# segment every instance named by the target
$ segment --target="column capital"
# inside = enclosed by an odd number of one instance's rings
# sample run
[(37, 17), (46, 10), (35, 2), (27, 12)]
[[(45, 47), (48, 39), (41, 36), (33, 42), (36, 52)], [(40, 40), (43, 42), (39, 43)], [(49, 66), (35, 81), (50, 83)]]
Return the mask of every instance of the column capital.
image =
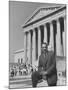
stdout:
[(40, 27), (42, 26), (38, 26), (37, 29), (40, 30)]
[(65, 20), (66, 20), (66, 15), (62, 18)]
[(57, 18), (51, 21), (52, 23), (59, 22), (61, 17)]
[(47, 23), (46, 23), (44, 24), (42, 25), (46, 27), (47, 27)]
[(49, 24), (52, 25), (53, 25), (53, 22), (55, 21), (50, 21)]

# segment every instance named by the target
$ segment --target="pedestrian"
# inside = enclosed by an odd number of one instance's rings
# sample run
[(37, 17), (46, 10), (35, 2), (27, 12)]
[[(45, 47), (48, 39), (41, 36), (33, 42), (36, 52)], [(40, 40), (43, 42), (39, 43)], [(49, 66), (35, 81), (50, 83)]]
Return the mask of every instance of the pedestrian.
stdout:
[(43, 43), (42, 46), (41, 50), (42, 48), (42, 52), (40, 56), (39, 57), (38, 71), (33, 72), (32, 75), (32, 85), (33, 87), (37, 87), (38, 82), (43, 79), (46, 80), (47, 80), (48, 86), (56, 86), (57, 82), (57, 73), (56, 64), (56, 60), (54, 52), (50, 50), (49, 52), (48, 49), (48, 44), (47, 43)]
[(11, 73), (11, 77), (14, 77), (14, 69), (12, 69)]

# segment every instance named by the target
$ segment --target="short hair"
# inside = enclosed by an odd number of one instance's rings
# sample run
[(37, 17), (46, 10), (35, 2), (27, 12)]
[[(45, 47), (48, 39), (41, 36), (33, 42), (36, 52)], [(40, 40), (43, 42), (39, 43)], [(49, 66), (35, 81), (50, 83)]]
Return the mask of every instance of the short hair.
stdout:
[[(48, 47), (48, 44), (46, 42), (43, 42), (42, 45), (44, 44), (44, 48), (47, 48)], [(43, 47), (43, 46), (42, 46)]]

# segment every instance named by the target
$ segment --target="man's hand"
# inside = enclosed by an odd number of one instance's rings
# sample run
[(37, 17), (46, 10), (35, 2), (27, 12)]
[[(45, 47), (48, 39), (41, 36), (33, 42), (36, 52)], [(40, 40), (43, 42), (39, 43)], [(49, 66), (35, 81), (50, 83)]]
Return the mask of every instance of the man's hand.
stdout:
[(41, 71), (40, 74), (42, 75), (46, 75), (48, 73), (45, 71)]
[(47, 72), (45, 71), (41, 71), (40, 74), (41, 74), (43, 79), (46, 80), (46, 78)]

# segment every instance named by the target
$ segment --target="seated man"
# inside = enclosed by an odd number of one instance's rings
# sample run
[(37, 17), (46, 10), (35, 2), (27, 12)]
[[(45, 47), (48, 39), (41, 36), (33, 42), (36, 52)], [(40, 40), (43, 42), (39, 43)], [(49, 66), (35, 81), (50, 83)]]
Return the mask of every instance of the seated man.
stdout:
[(33, 72), (32, 75), (32, 86), (35, 87), (37, 86), (38, 81), (42, 79), (46, 79), (48, 84), (48, 86), (56, 86), (57, 82), (57, 73), (56, 64), (56, 60), (54, 52), (50, 50), (51, 51), (48, 51), (48, 47), (47, 43), (43, 43), (42, 46), (42, 52), (39, 58), (38, 71)]

